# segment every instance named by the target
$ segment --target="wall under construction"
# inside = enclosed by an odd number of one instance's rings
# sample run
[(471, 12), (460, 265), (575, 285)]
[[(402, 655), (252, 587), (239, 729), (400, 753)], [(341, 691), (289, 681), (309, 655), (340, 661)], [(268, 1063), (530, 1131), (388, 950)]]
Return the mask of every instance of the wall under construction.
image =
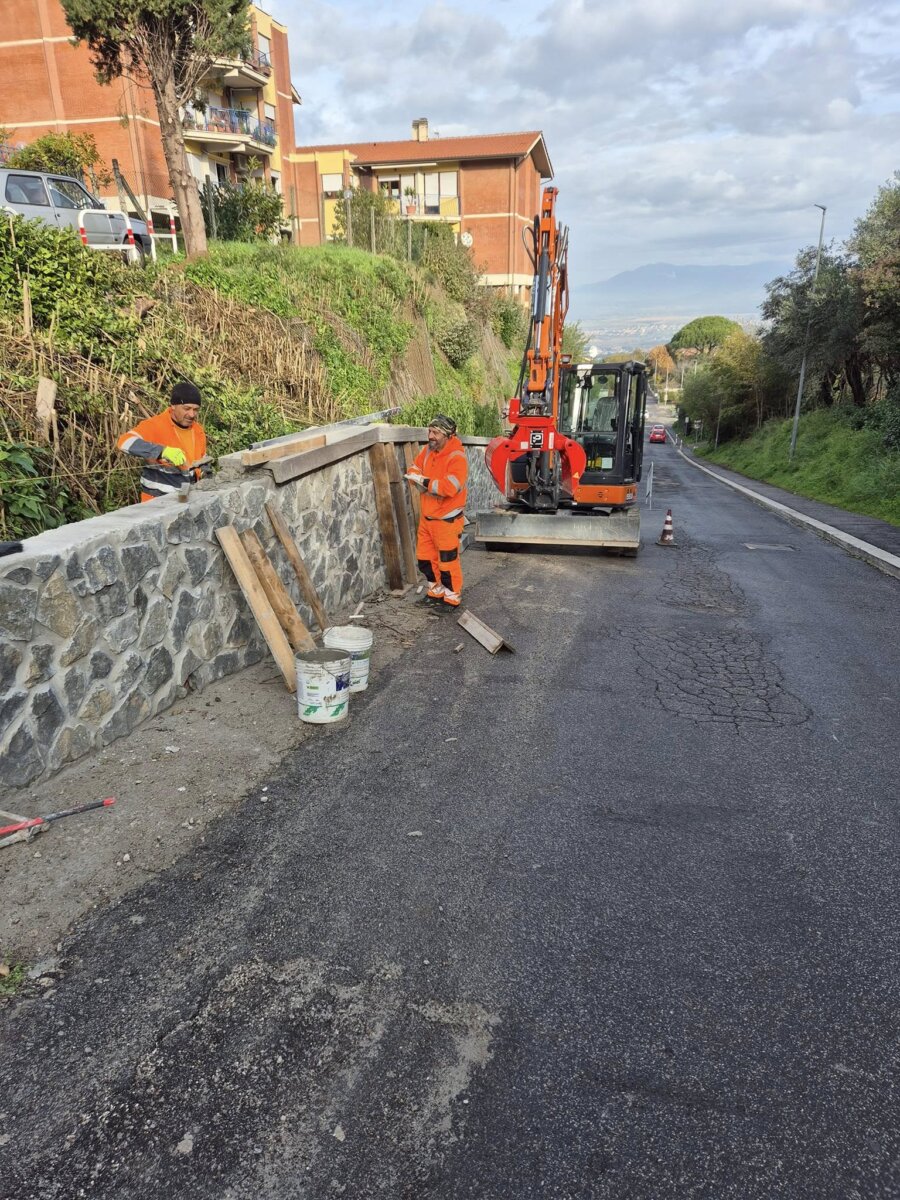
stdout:
[[(332, 615), (388, 584), (369, 449), (387, 439), (386, 452), (399, 455), (397, 431), (381, 427), (362, 434), (349, 430), (326, 431), (330, 445), (318, 453), (324, 464), (290, 476), (292, 458), (245, 469), (238, 454), (230, 457), (219, 478), (194, 487), (186, 504), (169, 497), (62, 527), (26, 541), (24, 553), (0, 561), (0, 786), (17, 787), (52, 773), (92, 749), (106, 746), (187, 693), (258, 661), (268, 650), (215, 536), (215, 529), (231, 524), (239, 531), (254, 529), (307, 624), (315, 624), (264, 508), (273, 503), (285, 518), (327, 611)], [(469, 513), (491, 506), (497, 496), (484, 464), (482, 439), (465, 439), (470, 466)]]

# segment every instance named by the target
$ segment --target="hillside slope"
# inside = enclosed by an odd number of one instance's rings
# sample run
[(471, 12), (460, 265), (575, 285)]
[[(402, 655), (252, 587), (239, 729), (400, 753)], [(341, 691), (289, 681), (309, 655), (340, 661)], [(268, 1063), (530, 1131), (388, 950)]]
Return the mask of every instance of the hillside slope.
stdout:
[[(58, 524), (136, 501), (138, 468), (115, 450), (116, 437), (134, 422), (163, 408), (171, 385), (183, 377), (198, 383), (204, 398), (202, 417), (214, 456), (306, 427), (400, 405), (402, 421), (423, 420), (436, 409), (452, 412), (464, 433), (499, 432), (498, 404), (510, 392), (509, 352), (494, 329), (516, 344), (516, 331), (498, 317), (485, 293), (465, 305), (448, 294), (437, 271), (339, 246), (307, 248), (221, 243), (198, 262), (172, 261), (146, 271), (128, 270), (97, 254), (84, 252), (73, 237), (18, 220), (0, 230), (0, 539), (28, 536)], [(41, 375), (57, 382), (56, 411), (46, 427), (35, 410), (35, 395)]]

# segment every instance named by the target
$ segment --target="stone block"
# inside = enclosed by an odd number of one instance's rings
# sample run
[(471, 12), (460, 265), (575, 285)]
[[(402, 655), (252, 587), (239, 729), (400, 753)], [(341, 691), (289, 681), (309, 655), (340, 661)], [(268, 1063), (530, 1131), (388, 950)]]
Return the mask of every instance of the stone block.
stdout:
[(86, 726), (80, 724), (72, 727), (67, 727), (62, 730), (47, 758), (47, 769), (55, 772), (68, 762), (74, 761), (90, 751), (93, 746), (93, 732)]
[(142, 682), (143, 689), (151, 695), (164, 685), (170, 682), (173, 678), (174, 666), (172, 656), (167, 648), (161, 646), (154, 650), (149, 659), (146, 672)]
[(188, 505), (183, 505), (184, 511), (168, 524), (166, 531), (166, 536), (169, 543), (178, 544), (195, 540), (195, 528), (194, 517)]
[(69, 587), (61, 571), (56, 571), (46, 583), (37, 606), (36, 613), (37, 620), (49, 630), (61, 638), (67, 639), (73, 635), (81, 617), (81, 610), (78, 602)]
[(68, 670), (64, 677), (64, 690), (68, 712), (72, 714), (76, 713), (84, 698), (87, 687), (87, 681), (83, 672), (77, 666)]
[(44, 757), (30, 729), (24, 724), (13, 734), (5, 748), (0, 749), (0, 783), (13, 787), (25, 786), (44, 771)]
[(196, 586), (202, 581), (209, 568), (211, 556), (209, 550), (203, 547), (190, 547), (184, 550), (184, 556), (189, 576), (191, 586)]
[(0, 643), (0, 693), (5, 692), (14, 682), (18, 668), (23, 660), (23, 654), (18, 648), (8, 643)]
[(110, 586), (118, 581), (120, 573), (119, 561), (115, 552), (111, 546), (105, 545), (84, 560), (83, 565), (84, 578), (80, 585), (84, 592), (94, 594)]
[(113, 621), (105, 627), (104, 634), (106, 640), (113, 651), (118, 654), (131, 645), (137, 640), (140, 627), (137, 611), (131, 610), (117, 620)]
[(32, 692), (30, 709), (32, 720), (31, 724), (40, 747), (48, 751), (58, 731), (65, 722), (66, 715), (60, 702), (52, 688), (49, 687)]
[(113, 665), (113, 661), (111, 657), (101, 651), (97, 650), (91, 655), (89, 668), (90, 674), (90, 681), (107, 678), (111, 672)]
[(159, 644), (165, 636), (169, 628), (170, 616), (170, 606), (165, 599), (158, 597), (149, 606), (146, 613), (138, 642), (138, 649), (148, 649)]
[(196, 653), (201, 659), (208, 660), (212, 658), (221, 650), (224, 643), (223, 633), (217, 621), (211, 617), (198, 619), (189, 629), (186, 640), (186, 645)]
[(180, 584), (186, 573), (185, 565), (179, 556), (170, 552), (165, 559), (164, 566), (157, 584), (158, 589), (167, 599), (172, 600)]
[(30, 660), (28, 669), (23, 681), (26, 686), (30, 687), (50, 679), (53, 673), (53, 662), (55, 650), (55, 645), (48, 643), (37, 643), (30, 647)]
[(14, 718), (20, 713), (28, 698), (28, 692), (21, 690), (9, 693), (0, 700), (0, 733), (9, 728)]
[(139, 586), (135, 590), (132, 597), (132, 604), (137, 614), (139, 622), (143, 622), (148, 606), (149, 601), (147, 593), (144, 588)]
[(121, 661), (115, 680), (116, 693), (120, 698), (131, 692), (135, 686), (143, 676), (147, 667), (147, 661), (143, 656), (130, 651)]
[(119, 580), (95, 593), (95, 599), (98, 616), (104, 624), (123, 614), (129, 606), (129, 595), (122, 580)]
[(71, 665), (94, 648), (98, 635), (98, 625), (92, 618), (86, 618), (81, 621), (68, 645), (61, 654), (59, 660), (59, 665), (63, 667)]
[(124, 546), (120, 553), (122, 568), (122, 573), (126, 586), (130, 589), (156, 572), (160, 565), (160, 560), (154, 549), (145, 542), (137, 544)]
[(134, 692), (121, 707), (114, 711), (108, 720), (100, 728), (100, 740), (104, 746), (131, 732), (143, 719), (150, 715), (150, 705), (146, 697), (139, 692)]
[(102, 717), (111, 711), (114, 703), (113, 693), (105, 686), (98, 683), (92, 688), (83, 705), (79, 714), (82, 720), (94, 725), (98, 723)]
[(34, 579), (34, 575), (33, 571), (26, 567), (15, 567), (4, 572), (4, 579), (10, 582), (20, 585), (28, 585), (32, 583)]
[(38, 600), (38, 590), (33, 587), (23, 587), (0, 581), (0, 640), (7, 639), (13, 641), (29, 641), (32, 636)]
[(198, 658), (194, 651), (189, 648), (184, 650), (177, 662), (175, 672), (175, 678), (178, 684), (183, 686), (187, 684), (189, 680), (198, 667), (202, 665), (202, 660)]

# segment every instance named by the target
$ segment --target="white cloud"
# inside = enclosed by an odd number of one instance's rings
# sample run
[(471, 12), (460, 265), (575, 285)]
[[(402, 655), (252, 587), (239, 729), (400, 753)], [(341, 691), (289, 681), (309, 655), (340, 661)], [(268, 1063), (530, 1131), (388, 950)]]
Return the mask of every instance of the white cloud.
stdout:
[(817, 235), (815, 202), (829, 205), (826, 236), (845, 238), (900, 159), (900, 38), (891, 0), (803, 0), (635, 0), (627, 5), (609, 0), (497, 0), (489, 6), (476, 0), (332, 3), (281, 0), (275, 15), (289, 26), (295, 80), (305, 99), (298, 121), (300, 141), (376, 140), (408, 136), (410, 119), (424, 114), (443, 135), (537, 128), (544, 129), (560, 190), (559, 211), (572, 229), (572, 276), (585, 282), (648, 262), (737, 263), (774, 259), (787, 262)]

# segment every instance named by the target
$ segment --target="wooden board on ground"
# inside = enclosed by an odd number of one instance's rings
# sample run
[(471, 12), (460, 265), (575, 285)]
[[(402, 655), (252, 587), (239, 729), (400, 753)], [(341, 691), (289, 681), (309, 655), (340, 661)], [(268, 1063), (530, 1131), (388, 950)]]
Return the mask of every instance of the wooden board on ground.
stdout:
[(235, 576), (283, 676), (286, 686), (291, 693), (296, 691), (294, 656), (287, 638), (259, 581), (249, 560), (236, 530), (232, 525), (216, 529), (216, 535), (231, 566)]
[(240, 534), (241, 542), (275, 613), (291, 644), (295, 651), (310, 651), (316, 649), (315, 642), (302, 620), (288, 592), (267, 555), (255, 531), (250, 529)]
[(303, 594), (321, 631), (325, 630), (328, 626), (327, 614), (285, 519), (281, 512), (272, 503), (266, 502), (265, 507), (273, 528), (281, 543), (298, 580)]
[(411, 532), (406, 503), (406, 492), (418, 490), (413, 486), (408, 488), (401, 473), (394, 446), (388, 445), (384, 449), (395, 513), (408, 583), (415, 583), (417, 576), (417, 570), (414, 538)]
[(309, 435), (305, 436), (298, 434), (297, 438), (281, 443), (255, 449), (244, 450), (241, 455), (241, 466), (248, 467), (258, 465), (322, 447), (326, 445), (327, 440), (324, 434)]
[(386, 459), (387, 447), (379, 442), (370, 447), (369, 452), (379, 525), (383, 546), (389, 589), (401, 591), (404, 587), (403, 568), (388, 467)]
[(504, 638), (469, 610), (465, 610), (458, 619), (458, 624), (493, 655), (502, 649), (515, 653), (514, 647)]
[[(421, 518), (421, 498), (417, 487), (410, 485), (409, 490), (412, 508), (415, 521), (417, 526)], [(404, 459), (407, 473), (413, 467), (416, 455), (416, 450), (413, 444), (408, 442), (403, 444)]]

